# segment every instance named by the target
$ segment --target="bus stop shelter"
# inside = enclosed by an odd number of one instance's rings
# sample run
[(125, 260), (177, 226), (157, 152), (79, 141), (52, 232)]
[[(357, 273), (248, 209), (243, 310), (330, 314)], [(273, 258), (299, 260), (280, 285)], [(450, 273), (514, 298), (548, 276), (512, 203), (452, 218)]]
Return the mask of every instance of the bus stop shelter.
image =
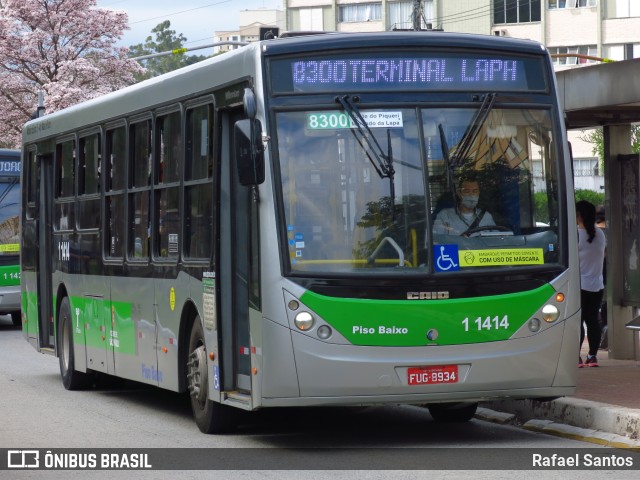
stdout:
[(608, 231), (607, 264), (607, 282), (605, 294), (607, 299), (609, 356), (613, 359), (627, 359), (640, 360), (640, 162), (638, 154), (633, 154), (631, 148), (631, 124), (640, 122), (640, 59), (591, 65), (579, 68), (556, 72), (561, 103), (564, 107), (568, 130), (603, 127), (604, 149), (605, 205)]

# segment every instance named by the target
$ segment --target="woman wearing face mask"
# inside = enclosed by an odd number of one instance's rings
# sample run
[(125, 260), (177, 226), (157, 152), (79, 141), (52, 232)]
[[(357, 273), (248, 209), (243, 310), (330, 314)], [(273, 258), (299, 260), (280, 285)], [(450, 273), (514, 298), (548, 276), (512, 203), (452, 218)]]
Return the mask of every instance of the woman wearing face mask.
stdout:
[(457, 204), (455, 208), (448, 208), (441, 211), (437, 216), (433, 225), (433, 234), (462, 235), (476, 228), (488, 226), (495, 226), (494, 220), (490, 213), (477, 207), (480, 191), (479, 183), (475, 177), (468, 176), (461, 179), (457, 193)]

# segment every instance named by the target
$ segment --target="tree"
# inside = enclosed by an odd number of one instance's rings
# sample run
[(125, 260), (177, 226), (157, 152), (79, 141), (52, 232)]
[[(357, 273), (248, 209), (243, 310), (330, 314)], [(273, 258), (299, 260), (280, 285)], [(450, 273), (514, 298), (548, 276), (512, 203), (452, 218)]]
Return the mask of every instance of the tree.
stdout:
[(591, 190), (583, 189), (575, 189), (575, 198), (576, 202), (583, 200), (588, 201), (596, 206), (604, 204), (604, 192), (596, 192)]
[[(598, 164), (601, 172), (604, 172), (604, 143), (603, 128), (596, 128), (585, 133), (577, 138), (581, 140), (593, 144), (592, 153), (593, 154), (598, 156)], [(631, 125), (631, 148), (633, 153), (640, 153), (640, 125)]]
[[(147, 37), (144, 44), (137, 44), (129, 47), (130, 56), (131, 58), (158, 53), (180, 50), (188, 39), (181, 34), (176, 34), (175, 30), (170, 29), (170, 20), (165, 20), (152, 29), (151, 33), (155, 34), (155, 41), (151, 35)], [(137, 80), (142, 80), (163, 74), (198, 62), (208, 57), (205, 56), (189, 56), (182, 52), (177, 54), (161, 56), (139, 61), (146, 69), (145, 73), (137, 75)]]
[(50, 113), (83, 101), (93, 98), (134, 83), (134, 75), (142, 72), (141, 66), (127, 57), (127, 49), (114, 45), (127, 27), (128, 18), (125, 12), (97, 8), (94, 0), (0, 0), (0, 110), (4, 116), (0, 126), (0, 141), (9, 146), (19, 146), (23, 124), (30, 119), (37, 106), (38, 91), (44, 92), (46, 112)]

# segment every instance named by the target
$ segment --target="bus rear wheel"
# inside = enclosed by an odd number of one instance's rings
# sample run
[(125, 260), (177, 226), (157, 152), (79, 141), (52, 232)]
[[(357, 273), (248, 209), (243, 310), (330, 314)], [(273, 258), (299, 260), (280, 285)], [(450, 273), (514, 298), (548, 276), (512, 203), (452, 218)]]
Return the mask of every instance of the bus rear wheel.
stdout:
[(15, 312), (11, 312), (11, 316), (12, 322), (14, 326), (21, 326), (22, 321), (21, 316), (21, 312), (19, 311)]
[(468, 403), (458, 402), (456, 403), (440, 403), (427, 405), (431, 415), (436, 422), (445, 423), (457, 423), (466, 422), (472, 419), (476, 412), (479, 403)]
[(66, 296), (61, 303), (58, 318), (58, 351), (60, 371), (64, 387), (68, 390), (76, 390), (84, 388), (88, 383), (88, 375), (75, 370), (75, 364), (73, 344), (73, 324), (71, 316), (70, 300)]
[(208, 398), (209, 381), (207, 363), (207, 356), (202, 325), (200, 318), (196, 317), (192, 327), (189, 342), (187, 365), (187, 383), (193, 415), (196, 423), (202, 433), (225, 433), (234, 429), (236, 425), (235, 418), (235, 413), (232, 408), (213, 401)]

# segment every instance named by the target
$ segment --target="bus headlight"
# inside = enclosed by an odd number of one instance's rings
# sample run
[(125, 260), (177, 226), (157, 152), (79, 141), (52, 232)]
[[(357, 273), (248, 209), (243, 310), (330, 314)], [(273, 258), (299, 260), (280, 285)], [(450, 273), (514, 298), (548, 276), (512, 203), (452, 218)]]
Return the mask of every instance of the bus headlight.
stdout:
[(321, 325), (317, 330), (317, 334), (319, 338), (324, 340), (328, 339), (331, 335), (332, 334), (332, 330), (329, 326), (325, 325)]
[(306, 331), (312, 328), (314, 322), (314, 318), (309, 312), (303, 311), (297, 314), (294, 319), (294, 323), (299, 330)]
[(288, 308), (293, 311), (297, 310), (298, 309), (300, 305), (298, 301), (296, 300), (290, 300), (288, 303)]
[(528, 327), (531, 332), (534, 333), (538, 332), (540, 329), (541, 323), (539, 319), (535, 318), (531, 318), (528, 323)]
[(542, 315), (545, 322), (551, 323), (557, 320), (559, 316), (559, 310), (555, 305), (549, 304), (543, 307), (542, 311)]

